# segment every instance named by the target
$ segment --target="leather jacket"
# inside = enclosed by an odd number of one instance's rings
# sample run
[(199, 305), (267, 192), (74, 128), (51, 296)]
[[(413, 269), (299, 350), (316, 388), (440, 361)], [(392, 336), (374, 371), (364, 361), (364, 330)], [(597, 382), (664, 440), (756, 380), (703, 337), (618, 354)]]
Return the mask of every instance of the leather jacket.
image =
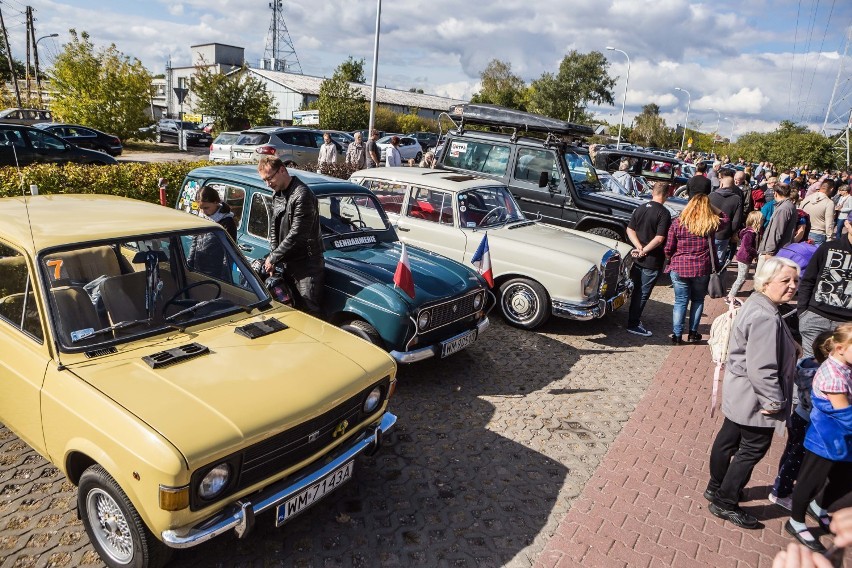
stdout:
[(272, 222), (270, 228), (270, 239), (271, 251), (268, 258), (273, 265), (283, 262), (290, 264), (323, 265), (323, 251), (317, 199), (307, 186), (297, 177), (293, 176), (288, 187), (282, 191), (275, 191), (272, 198)]

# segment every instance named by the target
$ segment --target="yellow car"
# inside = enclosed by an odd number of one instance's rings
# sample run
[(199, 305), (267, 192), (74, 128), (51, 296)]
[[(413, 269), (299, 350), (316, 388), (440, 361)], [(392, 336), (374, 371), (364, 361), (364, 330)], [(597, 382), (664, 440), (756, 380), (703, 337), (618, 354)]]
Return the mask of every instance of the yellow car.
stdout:
[(376, 451), (397, 418), (386, 409), (396, 384), (396, 364), (386, 352), (332, 325), (274, 302), (223, 229), (217, 224), (164, 207), (118, 197), (57, 195), (0, 199), (0, 420), (78, 485), (78, 510), (90, 539), (107, 566), (162, 566), (172, 549), (191, 547), (233, 529), (240, 538), (249, 533), (259, 513), (274, 511), (256, 522), (283, 524), (351, 478), (356, 456)]

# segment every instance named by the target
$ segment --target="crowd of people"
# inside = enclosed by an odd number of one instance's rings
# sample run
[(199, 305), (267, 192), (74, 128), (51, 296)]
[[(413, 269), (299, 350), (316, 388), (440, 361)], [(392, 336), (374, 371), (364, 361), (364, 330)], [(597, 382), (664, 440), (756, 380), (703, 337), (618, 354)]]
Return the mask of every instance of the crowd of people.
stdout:
[[(641, 314), (660, 273), (669, 273), (675, 295), (670, 339), (676, 345), (701, 341), (698, 327), (712, 274), (723, 276), (727, 266), (735, 262), (738, 273), (725, 298), (737, 312), (730, 330), (721, 408), (725, 420), (713, 441), (709, 459), (709, 480), (704, 494), (712, 514), (744, 528), (758, 528), (759, 520), (738, 506), (755, 465), (767, 454), (775, 433), (786, 432), (787, 440), (769, 501), (791, 512), (784, 528), (799, 544), (779, 554), (775, 566), (821, 566), (825, 558), (813, 559), (808, 554), (825, 552), (816, 532), (805, 521), (809, 516), (822, 532), (837, 533), (837, 519), (852, 518), (852, 488), (852, 198), (849, 194), (849, 172), (817, 173), (798, 168), (777, 172), (772, 164), (764, 161), (754, 168), (733, 169), (718, 159), (709, 168), (700, 162), (687, 185), (688, 204), (674, 221), (663, 204), (669, 192), (663, 183), (654, 187), (651, 201), (635, 210), (626, 233), (635, 248), (631, 275), (635, 288), (628, 314), (627, 332), (645, 336), (653, 335), (641, 322)], [(753, 289), (743, 302), (743, 287), (754, 265)], [(852, 541), (848, 534), (837, 538), (840, 547)], [(786, 306), (795, 300), (795, 310)]]

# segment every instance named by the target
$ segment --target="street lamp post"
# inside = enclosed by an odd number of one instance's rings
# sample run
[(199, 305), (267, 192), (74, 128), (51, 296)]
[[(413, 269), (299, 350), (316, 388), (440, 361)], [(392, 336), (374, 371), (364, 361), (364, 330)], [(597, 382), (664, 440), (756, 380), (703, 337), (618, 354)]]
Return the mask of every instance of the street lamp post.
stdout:
[[(43, 105), (42, 92), (39, 67), (38, 49), (37, 47), (39, 42), (44, 39), (58, 37), (59, 33), (53, 33), (41, 37), (36, 40), (34, 44), (34, 60), (39, 106), (40, 109)], [(29, 84), (28, 87), (28, 97), (29, 95)]]
[(731, 122), (731, 132), (729, 137), (728, 150), (729, 158), (730, 156), (730, 152), (733, 141), (734, 129), (734, 121), (728, 117), (724, 117), (723, 116), (724, 120)]
[(684, 145), (686, 137), (686, 132), (687, 128), (690, 109), (691, 99), (691, 94), (686, 90), (678, 87), (674, 87), (676, 91), (680, 91), (686, 93), (688, 97), (688, 101), (684, 126), (684, 131), (682, 136), (682, 140), (680, 148), (681, 152), (684, 150)]
[(629, 82), (630, 64), (630, 59), (628, 54), (624, 51), (611, 46), (607, 46), (606, 49), (612, 51), (616, 51), (622, 53), (627, 59), (627, 70), (625, 86), (622, 105), (617, 144), (617, 148), (620, 148), (620, 146), (625, 109)]
[(375, 124), (376, 98), (377, 82), (377, 71), (379, 51), (380, 26), (381, 12), (381, 0), (377, 0), (377, 13), (374, 44), (374, 52), (372, 74), (372, 80), (370, 106), (369, 122), (368, 127), (367, 137), (369, 140)]

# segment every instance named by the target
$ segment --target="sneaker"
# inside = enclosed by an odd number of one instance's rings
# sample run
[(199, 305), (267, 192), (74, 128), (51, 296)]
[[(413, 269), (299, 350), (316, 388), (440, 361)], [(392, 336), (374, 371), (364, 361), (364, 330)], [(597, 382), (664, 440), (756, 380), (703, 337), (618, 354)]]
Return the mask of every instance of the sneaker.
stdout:
[(691, 343), (695, 343), (700, 342), (702, 338), (701, 334), (700, 334), (696, 332), (689, 332), (688, 336), (687, 337), (687, 341)]
[(779, 497), (773, 493), (769, 493), (768, 500), (786, 510), (791, 511), (792, 507), (792, 496), (783, 497)]
[(759, 523), (756, 518), (738, 507), (731, 509), (724, 509), (712, 503), (708, 506), (708, 510), (715, 516), (729, 521), (742, 528), (749, 529), (754, 529), (759, 527)]
[(627, 332), (633, 334), (645, 337), (649, 337), (652, 336), (652, 332), (644, 328), (641, 322), (636, 326), (627, 328)]

